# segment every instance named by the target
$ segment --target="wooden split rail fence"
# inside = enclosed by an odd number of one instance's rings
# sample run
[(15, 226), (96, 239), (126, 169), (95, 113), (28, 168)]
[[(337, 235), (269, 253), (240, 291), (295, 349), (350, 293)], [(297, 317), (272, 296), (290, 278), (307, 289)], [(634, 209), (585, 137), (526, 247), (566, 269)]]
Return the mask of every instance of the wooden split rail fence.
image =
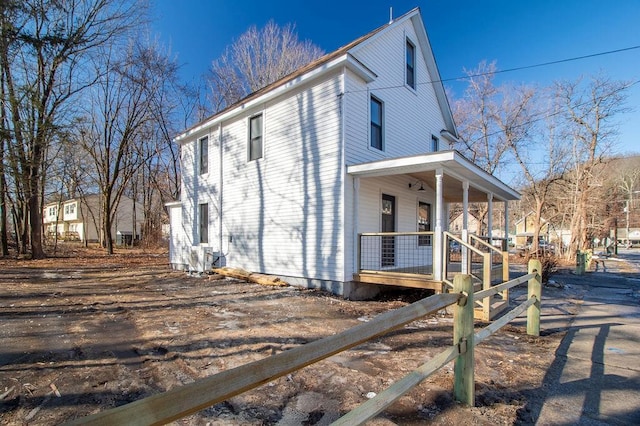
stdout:
[[(454, 304), (453, 344), (424, 364), (369, 400), (336, 421), (334, 425), (348, 425), (361, 424), (374, 417), (403, 395), (446, 364), (454, 359), (454, 397), (459, 401), (472, 406), (475, 402), (474, 383), (474, 347), (527, 310), (527, 334), (538, 336), (540, 331), (541, 265), (537, 259), (529, 262), (529, 273), (514, 280), (497, 285), (474, 294), (471, 276), (459, 274), (454, 279), (452, 292), (434, 295), (399, 309), (382, 314), (369, 321), (338, 334), (321, 339), (251, 363), (236, 367), (186, 385), (118, 407), (72, 421), (68, 425), (155, 425), (164, 424), (196, 412), (307, 366), (387, 333), (446, 307)], [(527, 300), (478, 332), (474, 334), (474, 301), (488, 297), (528, 281), (528, 296)]]

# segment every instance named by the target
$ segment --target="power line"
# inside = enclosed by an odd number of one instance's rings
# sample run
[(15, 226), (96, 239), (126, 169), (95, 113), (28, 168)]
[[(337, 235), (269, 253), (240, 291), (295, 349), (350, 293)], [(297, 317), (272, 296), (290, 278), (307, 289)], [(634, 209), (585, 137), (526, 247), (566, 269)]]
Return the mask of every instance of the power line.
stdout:
[(489, 72), (468, 75), (463, 77), (451, 78), (430, 81), (422, 84), (427, 84), (437, 82), (444, 82), (476, 77), (487, 75), (497, 74), (510, 72), (541, 67), (591, 58), (601, 56), (623, 52), (638, 49), (640, 49), (640, 45), (618, 49), (575, 57), (552, 61), (542, 63), (511, 68)]
[[(534, 114), (532, 119), (526, 122), (521, 123), (513, 126), (515, 128), (526, 126), (551, 117), (562, 114), (564, 110), (557, 110), (553, 111), (546, 111)], [(468, 143), (472, 144), (481, 140), (484, 138), (494, 136), (504, 132), (504, 130), (500, 129), (486, 135), (483, 135), (469, 141)], [(629, 83), (620, 88), (619, 90), (624, 90), (633, 86), (640, 83), (640, 80), (636, 80)], [(576, 104), (571, 106), (571, 108), (578, 108), (587, 105), (593, 101), (590, 99), (586, 101), (578, 104)]]
[[(640, 49), (640, 45), (612, 50), (574, 57), (551, 61), (535, 64), (516, 67), (511, 68), (461, 76), (441, 79), (431, 80), (424, 82), (419, 82), (415, 85), (424, 85), (429, 84), (464, 80), (476, 77), (499, 74), (553, 65), (592, 58), (595, 57), (613, 54), (639, 49)], [(375, 90), (383, 90), (400, 88), (405, 87), (405, 84), (399, 84), (399, 85), (376, 87)], [(345, 92), (345, 94), (352, 93), (366, 92), (371, 89), (350, 90)]]

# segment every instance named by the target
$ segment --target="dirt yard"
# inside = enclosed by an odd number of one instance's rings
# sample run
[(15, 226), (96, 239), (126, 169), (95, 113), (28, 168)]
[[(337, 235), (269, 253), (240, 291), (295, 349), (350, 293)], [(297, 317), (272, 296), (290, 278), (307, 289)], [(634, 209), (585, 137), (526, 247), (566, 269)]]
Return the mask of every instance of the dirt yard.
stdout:
[[(415, 291), (392, 292), (375, 301), (349, 301), (321, 292), (289, 287), (268, 287), (228, 279), (214, 280), (169, 270), (166, 255), (123, 251), (109, 258), (96, 251), (74, 252), (65, 257), (34, 261), (0, 260), (0, 424), (57, 424), (143, 398), (344, 330), (388, 310), (398, 308), (426, 295)], [(443, 312), (416, 322), (371, 343), (365, 344), (180, 420), (176, 424), (256, 424), (313, 425), (328, 424), (417, 367), (452, 342), (452, 317)], [(522, 325), (507, 327), (476, 348), (476, 407), (466, 408), (452, 401), (452, 362), (379, 415), (371, 424), (472, 424), (491, 425), (529, 423), (528, 405), (541, 391), (541, 384), (563, 333), (547, 329), (539, 339), (527, 336)], [(556, 301), (545, 306), (547, 314), (552, 310), (570, 314), (580, 299), (578, 289), (547, 288), (544, 295)], [(513, 294), (523, 298), (522, 290)]]

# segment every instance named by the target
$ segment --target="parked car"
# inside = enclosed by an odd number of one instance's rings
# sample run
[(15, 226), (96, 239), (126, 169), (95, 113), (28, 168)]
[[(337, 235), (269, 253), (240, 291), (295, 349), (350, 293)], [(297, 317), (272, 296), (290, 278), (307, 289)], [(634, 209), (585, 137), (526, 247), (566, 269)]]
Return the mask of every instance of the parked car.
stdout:
[[(545, 240), (541, 239), (538, 243), (538, 250), (539, 250), (544, 253), (549, 253), (554, 254), (555, 252), (555, 245)], [(531, 243), (526, 246), (526, 250), (531, 251), (533, 248), (533, 243)]]

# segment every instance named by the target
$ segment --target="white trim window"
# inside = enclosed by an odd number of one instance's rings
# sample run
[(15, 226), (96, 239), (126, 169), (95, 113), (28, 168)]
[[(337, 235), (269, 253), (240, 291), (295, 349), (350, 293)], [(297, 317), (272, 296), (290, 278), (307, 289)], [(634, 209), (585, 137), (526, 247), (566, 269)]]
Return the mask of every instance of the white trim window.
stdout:
[(370, 147), (382, 151), (384, 150), (384, 105), (382, 101), (371, 94), (370, 99)]
[(199, 151), (199, 173), (200, 175), (208, 173), (208, 136), (199, 139), (198, 149)]
[(415, 90), (416, 88), (416, 49), (414, 44), (406, 37), (406, 64), (405, 81), (406, 85)]
[[(418, 211), (417, 232), (431, 232), (431, 204), (419, 200), (418, 205)], [(432, 246), (431, 235), (422, 235), (418, 237), (418, 246)]]
[(432, 135), (431, 140), (431, 150), (432, 152), (436, 152), (440, 150), (440, 142), (438, 137), (434, 135)]
[(249, 122), (248, 161), (251, 161), (259, 159), (263, 157), (263, 114), (261, 113), (250, 118)]
[(209, 237), (209, 211), (207, 203), (201, 203), (198, 207), (199, 243), (204, 244), (208, 243)]

